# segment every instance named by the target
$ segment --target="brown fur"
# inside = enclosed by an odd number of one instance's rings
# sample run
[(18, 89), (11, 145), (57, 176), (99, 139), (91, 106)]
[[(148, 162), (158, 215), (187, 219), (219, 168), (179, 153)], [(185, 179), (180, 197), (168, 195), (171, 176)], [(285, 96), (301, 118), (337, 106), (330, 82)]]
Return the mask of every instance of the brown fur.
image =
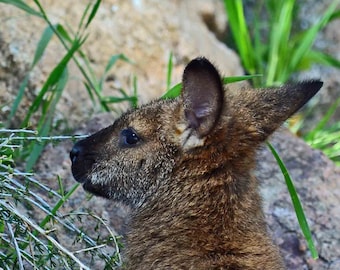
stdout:
[(203, 58), (197, 58), (188, 64), (183, 74), (183, 89), (181, 97), (173, 100), (159, 100), (124, 114), (109, 127), (77, 143), (71, 152), (72, 171), (76, 180), (83, 183), (85, 190), (110, 199), (127, 203), (134, 209), (126, 244), (126, 269), (285, 269), (278, 251), (268, 235), (263, 213), (261, 199), (258, 192), (258, 182), (252, 174), (255, 162), (255, 152), (259, 145), (289, 117), (309, 100), (322, 86), (321, 81), (311, 81), (288, 85), (278, 88), (257, 90), (243, 89), (236, 91), (224, 91), (219, 74), (209, 61)]

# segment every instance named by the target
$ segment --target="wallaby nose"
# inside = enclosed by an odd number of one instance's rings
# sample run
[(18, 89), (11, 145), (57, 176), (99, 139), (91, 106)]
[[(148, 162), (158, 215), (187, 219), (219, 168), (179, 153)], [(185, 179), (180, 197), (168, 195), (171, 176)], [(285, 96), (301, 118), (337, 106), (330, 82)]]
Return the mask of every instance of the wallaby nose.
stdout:
[(82, 149), (82, 147), (77, 144), (75, 144), (70, 152), (70, 158), (72, 162), (72, 163), (76, 162), (76, 161), (80, 154)]

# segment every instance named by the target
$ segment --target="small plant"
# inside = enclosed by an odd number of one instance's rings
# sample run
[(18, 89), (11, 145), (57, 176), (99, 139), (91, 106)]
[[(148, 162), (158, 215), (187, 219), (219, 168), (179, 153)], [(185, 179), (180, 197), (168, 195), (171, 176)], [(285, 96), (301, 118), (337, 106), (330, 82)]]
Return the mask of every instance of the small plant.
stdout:
[[(94, 18), (100, 5), (101, 0), (89, 3), (85, 9), (76, 31), (68, 30), (61, 24), (53, 25), (41, 4), (38, 0), (34, 0), (38, 10), (32, 8), (24, 2), (20, 0), (0, 0), (0, 2), (13, 5), (31, 15), (41, 18), (47, 25), (38, 43), (34, 57), (28, 73), (19, 87), (19, 91), (11, 109), (6, 126), (8, 126), (16, 113), (28, 84), (31, 72), (39, 62), (53, 36), (57, 37), (62, 45), (67, 51), (65, 55), (50, 74), (29, 108), (26, 116), (21, 124), (21, 128), (25, 128), (29, 126), (30, 121), (34, 115), (39, 114), (39, 119), (36, 128), (39, 136), (43, 137), (49, 135), (53, 124), (53, 116), (55, 115), (56, 107), (69, 79), (68, 66), (69, 62), (73, 60), (83, 76), (84, 81), (84, 85), (94, 106), (99, 105), (101, 109), (107, 111), (111, 110), (110, 104), (128, 101), (132, 104), (137, 104), (137, 95), (130, 96), (122, 89), (119, 90), (121, 96), (103, 96), (103, 87), (107, 74), (115, 64), (119, 60), (132, 63), (125, 55), (121, 54), (113, 55), (109, 60), (107, 64), (103, 75), (97, 79), (89, 61), (86, 55), (81, 49), (87, 38), (86, 31)], [(25, 146), (24, 152), (19, 154), (25, 159), (26, 165), (26, 170), (29, 171), (35, 164), (44, 146), (43, 144), (38, 145), (31, 143)]]
[[(261, 74), (264, 76), (253, 78), (253, 84), (257, 87), (270, 86), (284, 83), (289, 80), (292, 74), (300, 70), (308, 68), (313, 63), (319, 63), (335, 67), (340, 69), (340, 62), (332, 57), (322, 52), (316, 50), (312, 47), (318, 33), (332, 20), (339, 17), (339, 12), (336, 11), (338, 1), (334, 1), (316, 23), (307, 30), (296, 33), (293, 31), (293, 27), (295, 16), (294, 11), (297, 4), (295, 0), (280, 1), (270, 0), (264, 0), (257, 3), (257, 10), (254, 10), (254, 18), (252, 22), (247, 22), (244, 13), (244, 6), (242, 0), (224, 0), (226, 12), (228, 17), (234, 44), (240, 56), (243, 66), (249, 74)], [(306, 141), (314, 147), (321, 149), (331, 158), (336, 161), (339, 160), (340, 155), (338, 139), (339, 137), (339, 125), (335, 125), (330, 129), (324, 129), (327, 122), (339, 104), (340, 99), (334, 103), (324, 118), (315, 129), (305, 136)], [(317, 259), (318, 255), (312, 240), (310, 231), (295, 189), (286, 167), (273, 147), (268, 143), (269, 147), (277, 161), (284, 176), (296, 213), (301, 228), (304, 234), (313, 257)], [(265, 16), (268, 21), (260, 20)]]
[[(16, 168), (13, 158), (13, 152), (22, 145), (22, 140), (32, 140), (36, 143), (40, 143), (45, 140), (71, 139), (66, 136), (41, 138), (37, 136), (36, 132), (24, 129), (14, 130), (0, 129), (0, 136), (0, 265), (0, 269), (24, 269), (28, 267), (36, 269), (52, 269), (56, 268), (71, 269), (91, 269), (91, 264), (95, 265), (96, 261), (102, 261), (106, 269), (110, 269), (120, 264), (119, 244), (114, 234), (104, 220), (88, 211), (89, 212), (76, 212), (63, 215), (59, 212), (61, 208), (78, 187), (78, 184), (73, 185), (69, 190), (65, 190), (62, 181), (58, 178), (59, 188), (58, 192), (44, 185), (35, 179), (33, 174), (23, 172)], [(85, 216), (87, 223), (92, 222), (96, 224), (94, 231), (88, 232), (81, 228), (81, 221)], [(74, 242), (74, 250), (70, 250), (62, 241), (57, 241), (55, 237), (62, 234), (69, 238), (69, 242)], [(32, 217), (38, 212), (44, 217), (39, 223), (37, 217)], [(44, 199), (40, 194), (49, 194), (49, 200)], [(87, 266), (84, 261), (84, 257), (90, 258)], [(106, 235), (102, 232), (106, 230)]]
[[(109, 60), (102, 76), (97, 78), (86, 55), (81, 49), (87, 38), (86, 31), (96, 14), (101, 2), (100, 0), (90, 2), (85, 9), (77, 30), (68, 30), (60, 24), (52, 24), (41, 4), (38, 0), (33, 1), (37, 8), (37, 11), (21, 0), (0, 0), (0, 3), (13, 5), (30, 15), (36, 16), (46, 23), (46, 27), (39, 41), (28, 73), (19, 87), (18, 94), (12, 105), (7, 123), (1, 124), (0, 131), (0, 269), (7, 269), (53, 269), (57, 268), (68, 269), (90, 269), (99, 262), (104, 269), (111, 269), (120, 264), (119, 242), (104, 220), (87, 210), (80, 212), (73, 212), (63, 215), (61, 209), (78, 187), (78, 183), (65, 190), (62, 179), (58, 178), (59, 187), (57, 191), (39, 182), (32, 173), (27, 173), (35, 164), (47, 142), (70, 139), (70, 136), (50, 136), (53, 125), (53, 118), (58, 103), (68, 81), (68, 65), (71, 60), (75, 62), (83, 76), (85, 87), (93, 104), (104, 110), (111, 110), (111, 104), (128, 100), (132, 105), (137, 105), (136, 78), (132, 97), (122, 89), (119, 90), (121, 96), (103, 96), (103, 87), (107, 74), (118, 60), (132, 63), (124, 54), (113, 55)], [(16, 130), (6, 129), (15, 115), (22, 100), (30, 78), (30, 73), (40, 61), (53, 36), (57, 37), (66, 51), (65, 55), (52, 71), (44, 84), (28, 109), (26, 117), (21, 124), (21, 128)], [(64, 235), (69, 241), (74, 243), (74, 249), (68, 250), (69, 245), (64, 245), (62, 241), (57, 241), (58, 235)], [(85, 218), (94, 225), (92, 231), (82, 228), (81, 221)], [(35, 131), (25, 129), (30, 125), (32, 117), (39, 115)], [(15, 164), (19, 161), (27, 166), (23, 171), (18, 169)]]
[[(254, 86), (259, 87), (282, 84), (288, 81), (294, 73), (308, 68), (314, 63), (330, 66), (336, 68), (340, 68), (340, 61), (329, 55), (313, 48), (314, 41), (315, 41), (319, 32), (330, 22), (335, 19), (339, 18), (340, 12), (336, 9), (339, 1), (335, 0), (332, 3), (316, 23), (306, 30), (297, 32), (296, 15), (295, 11), (298, 3), (294, 0), (281, 1), (269, 0), (264, 0), (257, 2), (253, 12), (254, 16), (252, 21), (247, 21), (244, 14), (244, 6), (242, 0), (224, 0), (226, 11), (228, 17), (233, 39), (233, 43), (240, 56), (243, 65), (246, 71), (250, 74), (261, 74), (264, 76), (254, 78), (253, 81)], [(317, 127), (308, 134), (304, 135), (304, 139), (313, 147), (322, 150), (331, 159), (337, 163), (340, 158), (340, 156), (335, 139), (339, 131), (336, 125), (328, 128), (324, 119), (328, 120), (338, 106), (339, 102), (335, 102), (326, 114), (326, 118), (323, 119)], [(300, 128), (303, 124), (303, 118), (291, 127), (294, 132), (298, 133)], [(265, 20), (261, 19), (265, 16)]]
[[(224, 0), (226, 11), (228, 17), (232, 35), (235, 46), (240, 56), (243, 66), (250, 75), (261, 74), (264, 76), (253, 80), (256, 87), (269, 86), (286, 83), (293, 73), (303, 69), (307, 69), (313, 63), (320, 63), (336, 67), (340, 67), (340, 62), (325, 53), (313, 49), (313, 45), (318, 33), (332, 20), (336, 19), (340, 14), (335, 11), (338, 1), (334, 1), (318, 21), (312, 26), (304, 31), (296, 32), (292, 30), (295, 23), (295, 12), (297, 4), (295, 0), (280, 1), (270, 0), (263, 0), (258, 2), (254, 11), (254, 20), (248, 23), (244, 15), (243, 0)], [(264, 16), (266, 17), (266, 21), (260, 20)]]

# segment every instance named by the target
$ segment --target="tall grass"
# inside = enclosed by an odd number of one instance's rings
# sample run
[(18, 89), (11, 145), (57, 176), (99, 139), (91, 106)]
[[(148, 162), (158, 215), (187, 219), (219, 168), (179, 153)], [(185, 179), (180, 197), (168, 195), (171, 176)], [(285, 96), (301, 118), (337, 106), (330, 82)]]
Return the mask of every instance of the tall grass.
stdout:
[[(240, 56), (243, 65), (247, 73), (252, 74), (261, 74), (264, 76), (253, 78), (253, 84), (257, 87), (268, 86), (282, 84), (291, 79), (291, 76), (297, 72), (307, 69), (313, 64), (320, 64), (336, 68), (340, 68), (340, 61), (329, 55), (314, 48), (313, 45), (319, 33), (333, 20), (338, 19), (340, 15), (340, 11), (336, 9), (340, 1), (335, 0), (312, 26), (305, 30), (298, 30), (296, 12), (299, 3), (294, 0), (281, 1), (269, 0), (262, 0), (257, 2), (253, 11), (254, 16), (252, 21), (247, 21), (244, 14), (244, 8), (243, 1), (239, 0), (224, 0), (227, 15), (229, 19), (233, 43)], [(304, 135), (304, 140), (313, 147), (321, 150), (338, 165), (340, 158), (339, 147), (337, 136), (340, 130), (336, 124), (329, 128), (327, 122), (340, 104), (336, 100), (319, 124), (309, 133)], [(294, 132), (298, 133), (304, 122), (304, 118), (300, 118), (300, 120), (291, 127)]]
[[(296, 25), (296, 10), (298, 3), (294, 0), (279, 1), (273, 0), (266, 0), (258, 1), (253, 11), (254, 16), (252, 21), (247, 21), (244, 11), (244, 5), (242, 0), (224, 0), (225, 8), (228, 18), (234, 45), (240, 56), (243, 66), (248, 74), (260, 74), (264, 76), (253, 78), (253, 84), (257, 87), (270, 86), (284, 83), (290, 79), (293, 74), (309, 67), (314, 63), (340, 68), (340, 61), (312, 47), (319, 32), (330, 22), (339, 17), (340, 13), (335, 9), (340, 1), (334, 1), (320, 17), (318, 21), (306, 30), (294, 31), (293, 25)], [(314, 147), (321, 149), (332, 159), (337, 163), (340, 159), (340, 146), (339, 142), (340, 126), (335, 125), (325, 130), (327, 122), (340, 103), (340, 97), (331, 107), (322, 120), (312, 131), (305, 136), (305, 140)], [(317, 259), (318, 255), (311, 237), (311, 233), (297, 194), (286, 167), (274, 148), (268, 143), (269, 147), (277, 161), (284, 177), (293, 203), (300, 226), (305, 236), (313, 257)], [(266, 17), (266, 22), (261, 18)]]
[[(88, 36), (87, 30), (94, 18), (101, 3), (100, 0), (89, 2), (84, 11), (76, 30), (67, 28), (59, 23), (53, 25), (39, 0), (34, 0), (35, 7), (29, 6), (26, 2), (19, 0), (0, 0), (4, 4), (13, 5), (31, 16), (38, 17), (46, 26), (37, 45), (29, 70), (18, 90), (18, 94), (13, 103), (6, 123), (0, 123), (0, 269), (24, 269), (28, 268), (37, 269), (89, 269), (98, 262), (106, 269), (111, 269), (120, 264), (119, 244), (116, 237), (103, 219), (95, 215), (91, 211), (70, 213), (66, 216), (61, 214), (60, 210), (77, 189), (78, 183), (66, 190), (63, 183), (62, 179), (58, 178), (59, 187), (57, 191), (37, 181), (32, 173), (28, 173), (33, 167), (47, 142), (72, 138), (67, 136), (51, 136), (54, 115), (61, 96), (66, 87), (69, 77), (68, 65), (73, 60), (83, 76), (84, 85), (93, 104), (98, 104), (102, 110), (111, 110), (111, 104), (129, 100), (132, 104), (137, 104), (137, 95), (136, 90), (133, 95), (129, 95), (121, 88), (119, 96), (103, 96), (103, 85), (108, 73), (118, 61), (132, 63), (124, 54), (113, 55), (109, 60), (101, 77), (97, 78), (86, 55), (81, 49)], [(16, 114), (25, 94), (31, 74), (41, 60), (53, 36), (57, 37), (60, 43), (66, 50), (65, 54), (51, 72), (45, 82), (27, 110), (26, 116), (17, 130), (7, 128)], [(62, 233), (69, 242), (74, 242), (76, 250), (71, 250), (61, 242), (55, 240), (57, 235)], [(84, 219), (95, 224), (93, 231), (82, 228), (80, 221)], [(38, 119), (35, 130), (27, 130), (33, 117)], [(17, 161), (23, 159), (26, 166), (23, 172), (16, 167)], [(39, 217), (29, 218), (31, 212), (39, 212), (43, 218), (39, 221)], [(49, 200), (44, 199), (40, 194), (48, 194)], [(106, 236), (101, 235), (102, 230), (107, 231)], [(89, 258), (86, 262), (83, 258)]]
[[(20, 85), (18, 94), (12, 105), (6, 126), (9, 126), (18, 109), (23, 97), (29, 81), (30, 74), (41, 60), (53, 36), (57, 37), (61, 44), (66, 50), (66, 54), (54, 68), (51, 72), (44, 84), (28, 109), (27, 115), (21, 124), (22, 129), (28, 127), (33, 116), (39, 115), (39, 119), (36, 128), (39, 136), (47, 136), (51, 132), (53, 124), (53, 117), (56, 111), (56, 107), (67, 84), (69, 78), (68, 63), (73, 60), (83, 77), (84, 85), (93, 104), (99, 104), (101, 109), (107, 111), (111, 110), (110, 104), (121, 103), (119, 102), (128, 101), (133, 104), (137, 103), (137, 98), (136, 94), (131, 96), (126, 93), (124, 89), (120, 89), (121, 96), (104, 96), (103, 91), (103, 87), (107, 74), (119, 60), (129, 63), (133, 63), (125, 55), (121, 54), (113, 55), (109, 60), (101, 77), (97, 78), (89, 60), (81, 48), (86, 41), (88, 35), (87, 30), (95, 16), (102, 0), (90, 1), (84, 11), (76, 30), (66, 28), (59, 23), (53, 25), (42, 5), (38, 0), (32, 1), (36, 4), (36, 9), (34, 9), (21, 0), (0, 0), (0, 3), (4, 3), (16, 6), (25, 12), (41, 19), (47, 25), (38, 43), (34, 57), (28, 73)], [(43, 145), (37, 145), (33, 142), (25, 146), (25, 151), (22, 153), (26, 163), (26, 170), (30, 170), (34, 165), (43, 149)]]
[[(58, 178), (59, 187), (58, 192), (36, 180), (33, 174), (24, 172), (16, 168), (13, 154), (16, 149), (22, 147), (22, 140), (32, 140), (38, 143), (44, 140), (50, 140), (70, 139), (70, 137), (64, 136), (42, 138), (37, 136), (35, 132), (23, 129), (14, 130), (0, 129), (0, 240), (0, 269), (25, 269), (29, 268), (36, 269), (91, 269), (90, 261), (100, 260), (107, 270), (121, 264), (118, 240), (104, 220), (88, 211), (70, 213), (66, 216), (62, 215), (59, 210), (78, 188), (79, 184), (74, 185), (66, 191), (60, 178)], [(74, 250), (54, 238), (59, 234), (63, 234), (65, 238), (69, 238), (69, 242), (75, 243)], [(92, 222), (98, 229), (88, 232), (83, 229), (80, 220), (86, 218), (87, 223)], [(103, 229), (98, 228), (105, 228), (109, 236), (102, 236)], [(39, 214), (45, 216), (39, 223), (37, 218)], [(111, 247), (111, 253), (107, 253), (108, 249), (104, 251), (103, 247)], [(40, 194), (48, 194), (48, 200)], [(88, 258), (88, 266), (84, 261), (84, 257)], [(37, 216), (33, 219), (33, 212)]]

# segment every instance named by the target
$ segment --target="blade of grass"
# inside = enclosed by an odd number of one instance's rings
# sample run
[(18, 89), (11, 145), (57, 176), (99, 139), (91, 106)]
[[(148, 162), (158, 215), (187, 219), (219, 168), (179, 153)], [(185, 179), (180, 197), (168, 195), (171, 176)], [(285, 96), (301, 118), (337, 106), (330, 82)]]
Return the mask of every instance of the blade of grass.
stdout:
[(310, 64), (310, 62), (319, 63), (323, 65), (338, 68), (340, 68), (340, 61), (329, 55), (325, 53), (318, 51), (314, 50), (310, 50), (310, 51), (307, 56), (304, 57), (308, 59), (307, 60)]
[(333, 15), (339, 1), (333, 1), (333, 2), (326, 11), (321, 19), (315, 24), (301, 35), (294, 43), (294, 50), (292, 50), (291, 58), (289, 62), (289, 66), (288, 66), (290, 71), (294, 71), (299, 64), (304, 55), (308, 52), (309, 52), (314, 42), (317, 35), (320, 31), (320, 30), (324, 28), (331, 19)]
[(285, 165), (272, 145), (271, 145), (268, 141), (267, 144), (278, 164), (285, 179), (286, 183), (295, 211), (300, 227), (301, 228), (308, 245), (309, 249), (311, 252), (313, 258), (316, 259), (318, 258), (318, 253), (314, 245), (311, 232), (307, 221), (300, 201), (294, 185), (287, 169)]
[(75, 52), (79, 49), (84, 42), (86, 40), (75, 40), (73, 45), (71, 48), (64, 57), (59, 63), (53, 70), (46, 81), (39, 93), (30, 107), (26, 116), (21, 126), (24, 127), (28, 125), (28, 122), (33, 113), (36, 112), (42, 102), (45, 95), (49, 90), (52, 85), (56, 84), (58, 80), (62, 75), (66, 66), (72, 57)]
[(224, 0), (225, 7), (228, 18), (229, 24), (231, 28), (232, 35), (244, 66), (250, 74), (255, 74), (256, 70), (254, 60), (254, 50), (252, 47), (252, 43), (250, 38), (250, 34), (248, 30), (244, 14), (243, 5), (242, 0)]
[[(54, 89), (51, 91), (52, 93), (49, 98), (49, 99), (46, 103), (43, 114), (39, 120), (38, 125), (39, 136), (43, 137), (48, 135), (52, 126), (54, 115), (55, 110), (56, 112), (56, 107), (68, 80), (68, 71), (66, 66)], [(26, 163), (25, 167), (27, 171), (31, 170), (40, 156), (46, 143), (37, 143), (33, 141), (26, 148), (31, 149), (30, 153), (27, 159), (26, 158)]]
[(281, 1), (275, 5), (272, 4), (274, 11), (271, 17), (270, 24), (271, 26), (269, 42), (269, 52), (267, 70), (267, 77), (266, 81), (265, 86), (269, 86), (273, 85), (276, 81), (277, 76), (279, 72), (283, 72), (279, 68), (279, 66), (282, 61), (283, 60), (279, 61), (280, 57), (286, 55), (285, 51), (289, 40), (289, 36), (291, 31), (292, 13), (294, 7), (295, 1), (291, 0)]
[(170, 52), (169, 57), (167, 68), (166, 86), (167, 92), (170, 89), (172, 76), (173, 64), (173, 56), (172, 52)]
[[(261, 77), (263, 75), (259, 75), (257, 74), (255, 75), (248, 75), (240, 76), (224, 77), (222, 78), (222, 82), (223, 84), (227, 84), (252, 79), (257, 77)], [(170, 99), (175, 98), (180, 95), (182, 88), (182, 83), (178, 83), (167, 91), (160, 97), (163, 99)]]
[(332, 116), (338, 108), (340, 105), (340, 96), (331, 106), (320, 121), (318, 123), (316, 127), (306, 135), (304, 139), (308, 142), (313, 142), (314, 139), (317, 132), (321, 131), (326, 125)]
[(29, 80), (29, 74), (27, 74), (24, 79), (21, 83), (19, 87), (18, 93), (15, 99), (12, 104), (9, 116), (7, 120), (6, 126), (10, 126), (10, 122), (11, 122), (14, 116), (17, 111), (22, 99)]
[(83, 29), (83, 27), (84, 21), (87, 15), (91, 5), (91, 2), (89, 2), (86, 6), (86, 7), (83, 13), (82, 12), (82, 16), (78, 25), (77, 32), (75, 36), (79, 36), (81, 35), (81, 31), (83, 31), (86, 27)]
[(101, 0), (97, 0), (93, 7), (89, 16), (86, 24), (85, 27), (86, 29), (89, 26), (96, 14), (101, 3)]
[(138, 93), (137, 95), (138, 91), (138, 79), (136, 75), (134, 75), (133, 78), (133, 100), (131, 102), (132, 108), (137, 108), (138, 104)]
[(24, 2), (20, 0), (0, 0), (0, 3), (3, 3), (13, 5), (29, 14), (40, 17), (41, 17), (42, 19), (43, 15), (29, 6)]
[(37, 48), (35, 52), (34, 59), (32, 63), (28, 73), (25, 77), (23, 81), (21, 82), (18, 93), (11, 107), (11, 110), (9, 116), (7, 120), (7, 125), (8, 127), (15, 114), (19, 106), (24, 95), (25, 90), (28, 84), (30, 73), (35, 66), (40, 60), (47, 46), (53, 35), (53, 31), (52, 31), (51, 27), (47, 27), (44, 31), (38, 43)]
[(111, 57), (107, 64), (105, 68), (104, 73), (101, 78), (99, 82), (99, 86), (98, 90), (101, 92), (102, 92), (103, 84), (106, 78), (107, 73), (109, 72), (111, 68), (115, 65), (118, 60), (120, 60), (128, 63), (132, 63), (132, 61), (127, 57), (123, 54), (118, 54), (111, 56)]
[(32, 63), (32, 68), (39, 62), (42, 56), (54, 33), (53, 29), (49, 26), (47, 26), (44, 31), (38, 43), (37, 48), (35, 52), (34, 59)]

